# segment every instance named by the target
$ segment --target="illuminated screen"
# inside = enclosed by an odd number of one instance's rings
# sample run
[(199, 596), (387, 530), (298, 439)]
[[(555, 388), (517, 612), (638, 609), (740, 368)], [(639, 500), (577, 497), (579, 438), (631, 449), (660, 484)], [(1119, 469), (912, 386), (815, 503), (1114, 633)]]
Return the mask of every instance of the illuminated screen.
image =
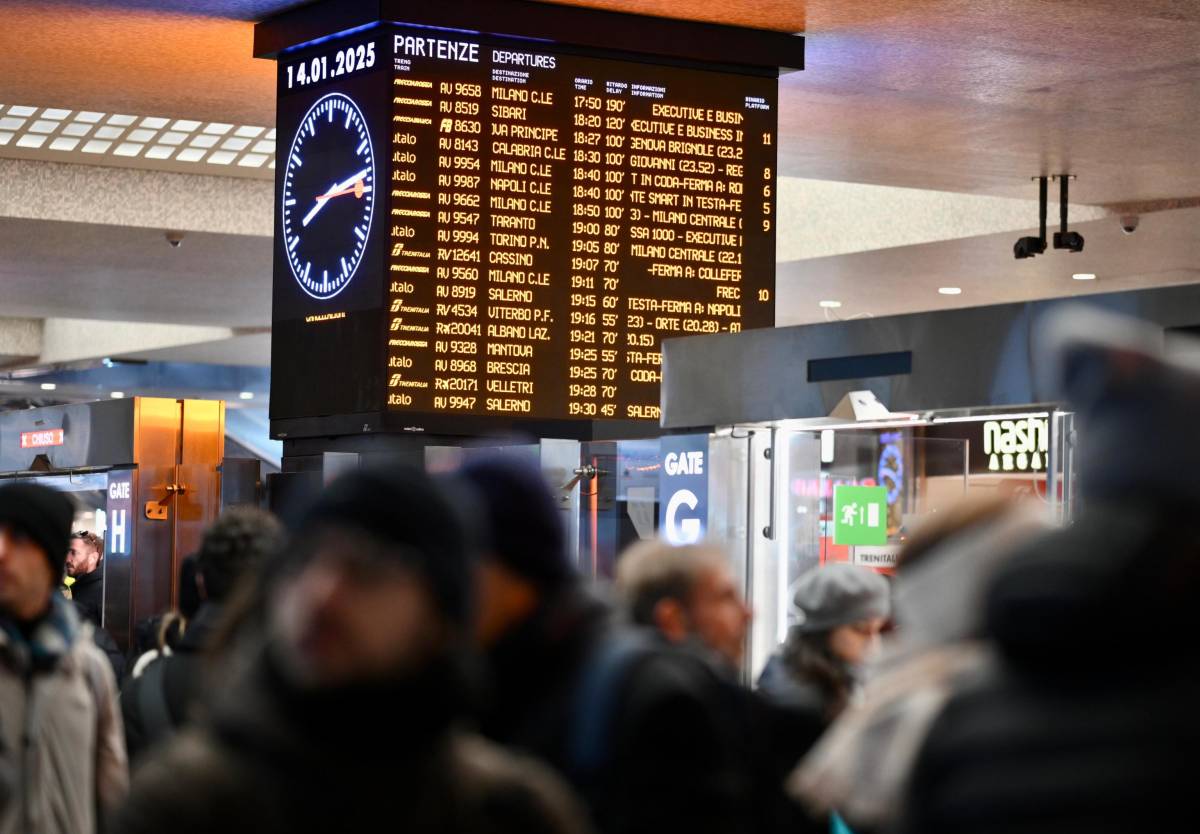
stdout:
[(585, 54), (555, 46), (397, 26), (350, 43), (332, 42), (280, 62), (276, 268), (276, 366), (293, 348), (319, 367), (327, 356), (329, 385), (314, 379), (312, 369), (289, 378), (296, 391), (273, 391), (273, 417), (337, 413), (326, 400), (337, 389), (341, 410), (381, 410), (437, 430), (440, 417), (493, 418), (500, 422), (576, 420), (658, 420), (662, 339), (774, 325), (777, 78)]

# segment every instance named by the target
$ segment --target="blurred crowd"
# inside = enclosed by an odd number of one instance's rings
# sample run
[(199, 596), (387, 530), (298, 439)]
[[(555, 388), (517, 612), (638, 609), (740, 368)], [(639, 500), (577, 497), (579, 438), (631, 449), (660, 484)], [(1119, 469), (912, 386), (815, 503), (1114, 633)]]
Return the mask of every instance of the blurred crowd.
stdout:
[(584, 581), (567, 558), (559, 511), (539, 472), (510, 455), (473, 459), (454, 474), (364, 469), (344, 475), (284, 522), (253, 508), (230, 510), (213, 525), (179, 575), (178, 609), (140, 628), (133, 654), (122, 657), (101, 629), (92, 574), (104, 543), (72, 527), (73, 507), (66, 495), (30, 483), (0, 486), (0, 834), (401, 831), (613, 834), (818, 832), (1132, 832), (1186, 820), (1199, 679), (1188, 633), (1200, 577), (1193, 430), (1200, 420), (1200, 371), (1167, 360), (1144, 334), (1085, 317), (1056, 327), (1043, 357), (1061, 403), (1077, 415), (1078, 509), (1070, 525), (1051, 525), (1044, 506), (978, 499), (934, 516), (907, 538), (893, 577), (846, 563), (823, 564), (796, 581), (790, 632), (755, 680), (746, 680), (744, 649), (752, 616), (722, 548), (643, 541), (621, 556), (612, 589)]

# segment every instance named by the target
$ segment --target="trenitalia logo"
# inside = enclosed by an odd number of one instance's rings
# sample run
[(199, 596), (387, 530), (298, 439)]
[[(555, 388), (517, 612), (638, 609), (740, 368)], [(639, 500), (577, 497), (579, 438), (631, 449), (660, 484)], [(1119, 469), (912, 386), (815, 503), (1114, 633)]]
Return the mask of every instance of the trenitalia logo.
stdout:
[(64, 430), (60, 428), (40, 431), (25, 432), (20, 435), (20, 448), (25, 449), (63, 446), (65, 437)]

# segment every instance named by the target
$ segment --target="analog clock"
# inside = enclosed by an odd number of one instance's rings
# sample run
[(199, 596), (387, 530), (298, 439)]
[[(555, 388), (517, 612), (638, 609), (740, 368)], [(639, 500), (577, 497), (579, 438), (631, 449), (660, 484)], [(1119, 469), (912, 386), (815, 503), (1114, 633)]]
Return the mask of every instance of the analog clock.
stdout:
[(282, 191), (282, 240), (290, 270), (304, 292), (319, 300), (334, 298), (349, 284), (361, 264), (372, 223), (374, 205), (375, 161), (370, 134), (361, 110), (352, 99), (341, 93), (330, 93), (317, 100), (299, 123), (286, 157)]

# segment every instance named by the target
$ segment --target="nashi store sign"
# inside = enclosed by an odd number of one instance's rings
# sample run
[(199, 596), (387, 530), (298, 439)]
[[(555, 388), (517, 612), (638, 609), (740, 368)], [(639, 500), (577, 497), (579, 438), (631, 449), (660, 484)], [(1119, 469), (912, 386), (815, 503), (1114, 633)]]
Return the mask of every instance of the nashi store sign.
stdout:
[(59, 428), (20, 433), (20, 448), (25, 449), (55, 447), (64, 445), (65, 434), (63, 429)]
[(987, 459), (987, 470), (994, 472), (1040, 472), (1045, 470), (1047, 465), (1049, 436), (1049, 422), (1047, 418), (1030, 417), (1022, 419), (988, 421), (983, 424), (983, 449)]

